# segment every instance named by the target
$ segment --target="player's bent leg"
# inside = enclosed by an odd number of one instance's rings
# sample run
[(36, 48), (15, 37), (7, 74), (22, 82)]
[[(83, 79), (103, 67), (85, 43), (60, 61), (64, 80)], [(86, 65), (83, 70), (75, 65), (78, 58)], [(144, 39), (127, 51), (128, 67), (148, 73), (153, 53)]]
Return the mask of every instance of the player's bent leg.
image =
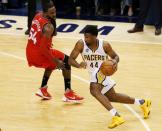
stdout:
[(116, 102), (128, 104), (134, 104), (135, 99), (127, 95), (119, 93), (116, 93), (113, 87), (107, 92), (106, 92), (105, 96), (106, 95), (109, 99), (111, 102)]
[(106, 109), (110, 111), (113, 107), (112, 106), (109, 100), (106, 96), (101, 93), (102, 87), (102, 85), (97, 83), (91, 82), (90, 85), (90, 91), (91, 95), (97, 99)]
[(62, 99), (64, 102), (71, 102), (78, 103), (82, 102), (82, 101), (84, 98), (76, 94), (71, 88), (71, 67), (68, 62), (69, 56), (65, 55), (64, 58), (64, 60), (63, 60), (65, 64), (65, 69), (62, 70), (62, 72), (64, 79), (65, 87), (65, 91), (64, 95)]
[(128, 104), (138, 104), (142, 110), (143, 112), (143, 118), (146, 119), (148, 118), (150, 114), (151, 100), (147, 99), (149, 100), (143, 99), (136, 99), (123, 94), (117, 93), (115, 91), (113, 87), (112, 89), (111, 89), (105, 94), (109, 99), (111, 102), (118, 102)]
[(111, 123), (108, 125), (108, 128), (115, 128), (115, 127), (120, 125), (124, 123), (125, 121), (118, 113), (113, 107), (110, 102), (108, 98), (104, 95), (101, 93), (102, 87), (102, 85), (97, 83), (91, 83), (90, 86), (90, 92), (92, 95), (93, 96), (109, 111), (111, 111), (109, 112), (113, 115)]
[(44, 99), (48, 100), (52, 98), (52, 97), (48, 91), (47, 90), (48, 88), (47, 83), (51, 74), (53, 70), (49, 69), (45, 69), (45, 70), (42, 81), (41, 88), (40, 87), (37, 93), (36, 91), (36, 95)]
[[(65, 67), (65, 69), (62, 69), (62, 74), (64, 78), (65, 81), (66, 79), (69, 80), (69, 84), (71, 83), (71, 67), (68, 63), (69, 56), (65, 55), (63, 60)], [(67, 88), (70, 89), (71, 89), (71, 85), (67, 85), (66, 84), (66, 80), (65, 83), (65, 92)]]

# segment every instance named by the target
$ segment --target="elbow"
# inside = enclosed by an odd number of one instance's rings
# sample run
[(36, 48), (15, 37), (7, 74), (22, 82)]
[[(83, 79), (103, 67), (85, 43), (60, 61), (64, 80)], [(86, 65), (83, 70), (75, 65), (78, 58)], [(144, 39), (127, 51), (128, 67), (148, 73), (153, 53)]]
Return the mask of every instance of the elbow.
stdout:
[(114, 58), (117, 62), (118, 64), (120, 60), (120, 59), (118, 55), (116, 54)]
[(114, 57), (111, 58), (114, 59), (118, 64), (120, 60), (118, 55), (117, 55)]

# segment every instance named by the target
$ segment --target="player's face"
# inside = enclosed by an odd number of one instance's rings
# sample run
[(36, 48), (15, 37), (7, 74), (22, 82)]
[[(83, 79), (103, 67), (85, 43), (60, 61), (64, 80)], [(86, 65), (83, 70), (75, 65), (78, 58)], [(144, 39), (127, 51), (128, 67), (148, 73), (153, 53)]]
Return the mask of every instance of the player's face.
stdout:
[(47, 13), (48, 17), (53, 18), (51, 19), (56, 19), (56, 9), (53, 5), (53, 7), (49, 8)]
[(89, 45), (93, 44), (96, 40), (96, 36), (93, 35), (89, 33), (85, 33), (84, 35), (84, 39), (87, 44), (88, 45)]

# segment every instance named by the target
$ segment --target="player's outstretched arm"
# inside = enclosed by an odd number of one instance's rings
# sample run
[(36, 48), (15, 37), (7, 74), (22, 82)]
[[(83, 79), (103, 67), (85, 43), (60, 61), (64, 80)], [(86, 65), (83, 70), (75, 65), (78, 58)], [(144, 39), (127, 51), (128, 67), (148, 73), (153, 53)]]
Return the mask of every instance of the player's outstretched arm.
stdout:
[(86, 67), (86, 63), (85, 62), (81, 62), (80, 65), (76, 60), (76, 59), (80, 53), (81, 53), (83, 49), (83, 45), (82, 40), (79, 40), (76, 44), (70, 55), (69, 60), (69, 64), (74, 67), (79, 68), (85, 68)]

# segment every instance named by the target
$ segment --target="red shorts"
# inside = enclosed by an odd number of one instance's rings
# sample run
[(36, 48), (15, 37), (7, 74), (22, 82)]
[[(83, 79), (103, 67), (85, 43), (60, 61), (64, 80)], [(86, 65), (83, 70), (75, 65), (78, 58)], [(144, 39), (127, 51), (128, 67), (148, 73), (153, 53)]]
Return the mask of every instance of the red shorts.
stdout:
[[(39, 68), (43, 68), (52, 70), (56, 69), (56, 64), (53, 62), (52, 62), (49, 60), (44, 56), (40, 53), (39, 53), (35, 50), (36, 51), (27, 50), (26, 54), (29, 66), (34, 66)], [(65, 54), (60, 51), (59, 51), (55, 49), (52, 49), (50, 50), (53, 55), (53, 57), (59, 59), (63, 61), (65, 56)]]

